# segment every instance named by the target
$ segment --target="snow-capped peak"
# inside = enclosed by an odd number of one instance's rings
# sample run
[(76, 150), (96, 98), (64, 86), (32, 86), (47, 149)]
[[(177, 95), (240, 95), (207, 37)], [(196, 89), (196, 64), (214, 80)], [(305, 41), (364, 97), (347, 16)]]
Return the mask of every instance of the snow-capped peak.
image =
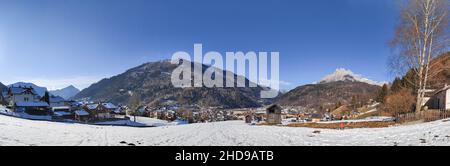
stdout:
[(341, 81), (342, 81), (362, 82), (374, 85), (378, 85), (380, 86), (384, 83), (371, 80), (362, 76), (358, 74), (353, 73), (352, 71), (344, 68), (337, 68), (335, 72), (331, 74), (326, 76), (319, 81), (319, 83), (325, 83)]

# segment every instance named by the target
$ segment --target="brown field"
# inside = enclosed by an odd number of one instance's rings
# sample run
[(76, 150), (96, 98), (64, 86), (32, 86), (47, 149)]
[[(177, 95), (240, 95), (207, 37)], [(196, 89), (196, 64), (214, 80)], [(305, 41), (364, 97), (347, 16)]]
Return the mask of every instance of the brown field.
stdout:
[[(344, 123), (344, 129), (364, 128), (379, 128), (388, 127), (396, 125), (396, 123), (394, 122), (346, 122), (348, 123)], [(296, 123), (287, 125), (289, 127), (305, 127), (310, 128), (329, 129), (341, 129), (341, 123)]]

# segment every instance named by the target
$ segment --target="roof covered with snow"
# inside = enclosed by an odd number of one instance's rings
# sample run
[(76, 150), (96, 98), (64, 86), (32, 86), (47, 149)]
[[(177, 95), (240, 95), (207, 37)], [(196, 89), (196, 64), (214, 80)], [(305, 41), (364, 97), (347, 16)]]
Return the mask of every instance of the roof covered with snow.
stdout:
[(362, 82), (374, 85), (381, 85), (385, 83), (383, 82), (379, 82), (371, 80), (367, 78), (365, 78), (361, 75), (353, 73), (351, 70), (343, 69), (345, 68), (337, 68), (335, 72), (331, 74), (326, 76), (319, 81), (319, 83), (327, 83), (341, 81), (342, 81)]
[(102, 103), (102, 107), (103, 106), (108, 109), (117, 109), (117, 106), (113, 105), (115, 104), (109, 103)]
[(69, 110), (72, 108), (69, 106), (61, 106), (57, 107), (52, 107), (52, 110)]
[(49, 107), (48, 103), (44, 102), (17, 102), (14, 104), (18, 107)]
[(53, 113), (55, 114), (53, 115), (60, 116), (68, 116), (72, 114), (70, 112), (58, 111)]
[(99, 104), (90, 104), (85, 106), (90, 110), (92, 110), (97, 109), (98, 105)]
[(75, 111), (75, 114), (79, 116), (88, 116), (89, 114), (87, 111), (83, 110), (79, 110)]

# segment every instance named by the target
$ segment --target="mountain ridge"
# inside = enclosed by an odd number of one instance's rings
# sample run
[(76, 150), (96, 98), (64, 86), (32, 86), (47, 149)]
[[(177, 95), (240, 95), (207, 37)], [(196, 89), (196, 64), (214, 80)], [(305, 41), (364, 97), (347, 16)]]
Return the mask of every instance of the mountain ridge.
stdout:
[(386, 82), (379, 82), (368, 79), (359, 74), (356, 74), (352, 71), (348, 69), (342, 68), (337, 68), (334, 73), (332, 73), (322, 78), (318, 83), (327, 83), (339, 81), (346, 81), (361, 82), (368, 83), (368, 84), (381, 86)]
[(275, 103), (284, 106), (302, 107), (307, 110), (312, 111), (323, 111), (327, 109), (334, 109), (335, 106), (339, 104), (349, 104), (356, 101), (361, 103), (369, 101), (370, 99), (374, 99), (381, 88), (376, 82), (365, 78), (360, 75), (356, 74), (349, 70), (341, 68), (337, 68), (335, 72), (324, 77), (320, 81), (316, 83), (299, 86), (284, 94), (275, 99)]
[(0, 92), (4, 91), (2, 90), (6, 88), (6, 86), (2, 83), (0, 81)]
[(53, 95), (59, 96), (67, 100), (70, 99), (80, 92), (80, 90), (72, 85), (69, 86), (61, 89), (49, 91), (49, 93), (51, 93)]
[(8, 87), (12, 87), (12, 86), (16, 87), (20, 86), (25, 87), (31, 87), (37, 92), (39, 96), (43, 96), (44, 95), (46, 91), (48, 91), (46, 87), (42, 87), (37, 85), (33, 83), (23, 82), (17, 82), (7, 86)]
[[(127, 104), (132, 94), (139, 93), (141, 103), (152, 106), (156, 106), (165, 101), (170, 100), (175, 101), (181, 105), (198, 105), (204, 107), (244, 108), (255, 107), (261, 106), (259, 97), (262, 87), (250, 88), (208, 88), (204, 87), (198, 88), (174, 88), (171, 81), (171, 73), (178, 65), (172, 64), (168, 61), (158, 61), (146, 63), (128, 70), (123, 73), (117, 75), (110, 78), (105, 78), (98, 82), (83, 90), (73, 98), (78, 99), (88, 98), (95, 101), (107, 101), (119, 104)], [(202, 65), (204, 71), (206, 66)]]

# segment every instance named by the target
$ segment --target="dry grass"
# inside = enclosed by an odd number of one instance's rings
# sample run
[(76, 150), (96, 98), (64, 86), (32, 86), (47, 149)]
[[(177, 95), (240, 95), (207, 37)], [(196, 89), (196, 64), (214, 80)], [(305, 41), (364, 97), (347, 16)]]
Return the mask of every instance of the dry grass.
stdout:
[[(394, 122), (348, 122), (343, 124), (345, 129), (364, 128), (380, 128), (392, 126), (397, 124)], [(341, 123), (292, 123), (294, 124), (289, 124), (288, 127), (305, 127), (309, 128), (328, 129), (341, 129)]]

